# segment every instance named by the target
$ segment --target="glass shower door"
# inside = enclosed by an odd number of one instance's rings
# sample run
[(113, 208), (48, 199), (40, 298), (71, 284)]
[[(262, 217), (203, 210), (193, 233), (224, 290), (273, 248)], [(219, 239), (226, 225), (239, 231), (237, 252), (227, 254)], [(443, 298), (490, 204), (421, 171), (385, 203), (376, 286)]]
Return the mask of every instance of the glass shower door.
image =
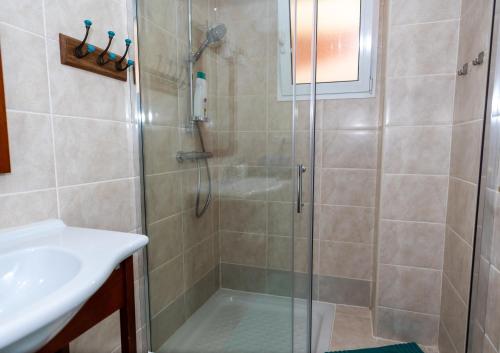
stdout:
[[(278, 58), (282, 51), (288, 52), (293, 62), (292, 11), (296, 0), (287, 0), (288, 36), (281, 29), (283, 0), (176, 0), (160, 1), (138, 0), (139, 64), (140, 71), (145, 219), (144, 230), (150, 238), (147, 262), (149, 300), (148, 323), (150, 350), (154, 352), (273, 353), (310, 352), (312, 221), (312, 196), (311, 129), (310, 118), (314, 104), (281, 94), (282, 72)], [(296, 68), (292, 65), (288, 73), (291, 77)], [(311, 46), (300, 49), (311, 52)]]

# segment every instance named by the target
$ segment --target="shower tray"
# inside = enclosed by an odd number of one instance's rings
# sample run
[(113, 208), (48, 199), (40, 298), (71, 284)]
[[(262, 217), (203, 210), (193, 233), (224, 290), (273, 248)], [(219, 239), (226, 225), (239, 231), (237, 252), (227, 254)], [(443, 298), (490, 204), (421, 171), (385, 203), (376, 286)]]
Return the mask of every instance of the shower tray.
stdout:
[[(220, 289), (178, 329), (156, 353), (191, 353), (195, 352), (214, 353), (290, 353), (291, 343), (290, 331), (291, 299), (286, 297), (236, 291), (227, 289)], [(328, 350), (333, 326), (334, 310), (334, 305), (325, 303), (313, 302), (313, 318), (312, 353), (322, 353)], [(295, 299), (295, 310), (294, 319), (295, 331), (301, 334), (294, 336), (295, 352), (302, 352), (306, 343), (306, 300)]]

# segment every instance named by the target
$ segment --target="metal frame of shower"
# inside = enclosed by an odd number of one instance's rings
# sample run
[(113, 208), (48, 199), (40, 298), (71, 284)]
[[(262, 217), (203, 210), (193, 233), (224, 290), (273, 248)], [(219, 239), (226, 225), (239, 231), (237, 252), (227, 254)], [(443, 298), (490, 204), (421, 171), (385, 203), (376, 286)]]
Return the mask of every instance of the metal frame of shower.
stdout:
[[(317, 56), (317, 34), (318, 0), (313, 0), (313, 28), (311, 46), (311, 61), (312, 65), (311, 76), (311, 82), (309, 120), (309, 174), (310, 202), (309, 208), (308, 261), (308, 272), (307, 321), (307, 340), (306, 353), (311, 353), (312, 343), (312, 311), (313, 289), (313, 245), (314, 223), (315, 159), (316, 106), (316, 78)], [(140, 208), (141, 230), (143, 234), (147, 234), (144, 153), (144, 139), (142, 127), (145, 120), (142, 105), (140, 71), (140, 45), (137, 44), (134, 53), (134, 80), (130, 80), (131, 101), (135, 99), (134, 120), (137, 130), (137, 142), (140, 172)], [(142, 279), (144, 290), (144, 298), (139, 298), (143, 304), (144, 327), (148, 351), (152, 352), (149, 290), (148, 255), (148, 246), (142, 249), (142, 269), (143, 275)], [(291, 300), (292, 298), (291, 345), (292, 353), (295, 353), (294, 342), (294, 308), (295, 304), (294, 287), (295, 270), (294, 265), (294, 242), (291, 241), (291, 261), (292, 281)], [(297, 112), (296, 85), (293, 85), (292, 134), (292, 144), (291, 148), (294, 162), (296, 154), (296, 143), (295, 139)], [(193, 64), (190, 59), (188, 70), (190, 81), (190, 111), (186, 121), (186, 128), (193, 128), (191, 120), (194, 89), (193, 84)], [(133, 31), (135, 43), (139, 43), (138, 17), (138, 0), (130, 0), (133, 15)], [(188, 0), (188, 24), (189, 46), (192, 51), (192, 0)], [(294, 237), (294, 230), (296, 207), (292, 207), (292, 240)], [(295, 176), (292, 183), (297, 186), (298, 180)], [(292, 55), (294, 69), (296, 62), (295, 55)], [(296, 43), (297, 36), (294, 36), (294, 48), (297, 48)], [(299, 21), (295, 21), (295, 32)], [(294, 82), (296, 70), (293, 70)], [(295, 16), (297, 13), (297, 6), (295, 6)], [(292, 190), (298, 190), (295, 186)], [(297, 195), (293, 195), (295, 200)]]

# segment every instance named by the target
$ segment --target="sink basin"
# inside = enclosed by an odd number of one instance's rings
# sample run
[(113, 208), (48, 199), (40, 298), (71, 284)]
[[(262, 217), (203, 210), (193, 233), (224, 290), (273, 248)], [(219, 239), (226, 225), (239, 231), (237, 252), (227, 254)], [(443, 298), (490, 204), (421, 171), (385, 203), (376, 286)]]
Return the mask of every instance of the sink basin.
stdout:
[(59, 220), (50, 220), (18, 228), (0, 230), (0, 353), (27, 353), (36, 351), (53, 337), (66, 325), (82, 306), (100, 287), (119, 263), (147, 244), (147, 236), (82, 228), (69, 227)]

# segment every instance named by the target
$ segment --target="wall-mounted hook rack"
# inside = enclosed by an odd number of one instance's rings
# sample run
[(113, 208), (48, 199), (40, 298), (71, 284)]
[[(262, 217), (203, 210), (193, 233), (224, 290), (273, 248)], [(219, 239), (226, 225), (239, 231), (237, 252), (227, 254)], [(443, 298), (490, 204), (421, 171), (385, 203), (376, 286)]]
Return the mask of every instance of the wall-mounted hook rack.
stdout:
[(478, 55), (472, 62), (472, 63), (474, 66), (481, 65), (484, 63), (484, 55), (485, 55), (484, 51), (481, 51)]
[(105, 50), (91, 45), (87, 45), (87, 52), (83, 57), (79, 58), (75, 55), (75, 49), (81, 44), (80, 40), (67, 36), (63, 34), (59, 34), (60, 54), (62, 64), (85, 70), (119, 80), (123, 81), (127, 81), (127, 70), (120, 71), (115, 68), (115, 61), (117, 57), (115, 53), (107, 52), (107, 57), (101, 65), (97, 63), (99, 55)]
[(468, 71), (468, 63), (465, 63), (462, 67), (462, 68), (457, 71), (457, 75), (459, 76), (463, 76), (467, 75)]

